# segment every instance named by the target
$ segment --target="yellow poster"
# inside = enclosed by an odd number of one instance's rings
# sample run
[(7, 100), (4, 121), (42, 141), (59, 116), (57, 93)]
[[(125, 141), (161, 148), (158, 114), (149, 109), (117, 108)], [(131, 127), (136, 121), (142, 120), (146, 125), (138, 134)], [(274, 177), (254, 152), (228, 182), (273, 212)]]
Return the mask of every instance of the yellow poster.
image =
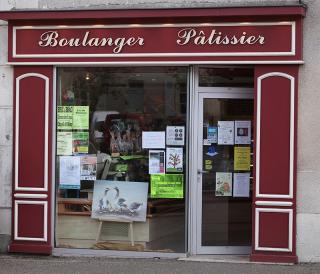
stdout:
[(234, 147), (234, 170), (249, 171), (250, 171), (250, 147)]

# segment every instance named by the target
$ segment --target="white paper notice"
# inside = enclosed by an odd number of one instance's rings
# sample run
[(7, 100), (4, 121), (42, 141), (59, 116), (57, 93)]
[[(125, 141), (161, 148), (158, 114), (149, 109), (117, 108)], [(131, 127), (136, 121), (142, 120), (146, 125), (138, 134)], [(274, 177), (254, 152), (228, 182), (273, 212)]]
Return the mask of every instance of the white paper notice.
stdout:
[(218, 144), (221, 145), (234, 145), (234, 121), (218, 121)]
[(181, 147), (167, 147), (166, 150), (166, 171), (169, 172), (183, 172), (183, 148)]
[(184, 145), (185, 127), (183, 126), (167, 126), (166, 131), (166, 143), (167, 145), (182, 146)]
[(234, 173), (233, 197), (249, 197), (250, 183), (250, 173)]
[(60, 159), (60, 183), (59, 188), (64, 189), (80, 189), (80, 157), (78, 156), (61, 156)]
[(251, 144), (251, 121), (235, 121), (235, 144)]
[(164, 174), (165, 172), (165, 151), (157, 150), (149, 150), (149, 174)]
[(165, 148), (165, 132), (163, 131), (143, 131), (142, 134), (142, 147), (143, 149), (156, 148)]

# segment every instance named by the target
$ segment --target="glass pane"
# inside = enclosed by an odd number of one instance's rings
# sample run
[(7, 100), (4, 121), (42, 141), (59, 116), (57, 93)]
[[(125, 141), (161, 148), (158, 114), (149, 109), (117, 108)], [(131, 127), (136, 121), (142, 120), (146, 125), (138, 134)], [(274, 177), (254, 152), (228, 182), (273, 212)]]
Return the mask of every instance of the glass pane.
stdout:
[(253, 100), (249, 99), (211, 99), (205, 98), (203, 105), (203, 171), (206, 171), (202, 176), (202, 246), (227, 246), (250, 245), (251, 241), (251, 210), (252, 188), (251, 173), (252, 129), (253, 111)]
[[(103, 68), (62, 68), (58, 69), (57, 116), (56, 196), (57, 200), (56, 243), (58, 247), (150, 251), (185, 252), (185, 196), (187, 157), (186, 127), (187, 67), (127, 67)], [(162, 137), (169, 125), (183, 131), (184, 142), (174, 145), (166, 143), (162, 144)], [(176, 149), (179, 159), (179, 168), (168, 169), (165, 165), (165, 156), (170, 148)], [(143, 145), (142, 134), (153, 132), (154, 147)], [(133, 222), (133, 237), (131, 237), (128, 220), (139, 220)], [(81, 175), (78, 179), (78, 167), (77, 158), (80, 158)], [(99, 233), (99, 218), (105, 220)], [(142, 202), (141, 198), (146, 188), (146, 202)], [(109, 221), (115, 216), (117, 222)], [(153, 175), (148, 173), (162, 173)], [(133, 246), (131, 240), (135, 241)]]
[(199, 67), (199, 86), (202, 87), (253, 87), (254, 83), (253, 81), (254, 77), (253, 76), (254, 72), (252, 68), (244, 68), (238, 67), (234, 68), (226, 67), (222, 68), (208, 67)]

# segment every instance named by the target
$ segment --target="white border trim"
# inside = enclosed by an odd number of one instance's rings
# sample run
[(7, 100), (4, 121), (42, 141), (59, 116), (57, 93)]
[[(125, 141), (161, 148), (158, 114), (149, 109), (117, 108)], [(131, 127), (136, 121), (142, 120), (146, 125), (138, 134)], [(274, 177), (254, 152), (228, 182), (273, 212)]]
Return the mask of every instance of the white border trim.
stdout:
[(46, 194), (37, 194), (21, 193), (15, 193), (14, 196), (14, 198), (30, 198), (41, 199), (45, 199), (49, 196)]
[[(37, 73), (26, 73), (16, 78), (16, 97), (15, 116), (16, 114), (15, 121), (15, 191), (48, 191), (48, 143), (49, 109), (49, 79), (47, 76)], [(20, 92), (20, 80), (28, 77), (37, 77), (45, 80), (45, 126), (44, 124), (45, 130), (44, 155), (44, 187), (40, 188), (36, 187), (19, 187), (19, 177), (18, 179), (19, 171), (19, 114)]]
[[(13, 58), (55, 58), (74, 57), (72, 58), (81, 57), (153, 57), (161, 57), (204, 56), (294, 56), (296, 53), (296, 23), (292, 20), (287, 22), (246, 22), (224, 23), (181, 24), (136, 24), (100, 25), (66, 26), (57, 25), (43, 26), (13, 26), (12, 45), (12, 54)], [(123, 54), (121, 53), (117, 54), (111, 53), (113, 54), (17, 54), (16, 49), (16, 42), (17, 30), (30, 29), (98, 29), (129, 28), (165, 28), (186, 27), (231, 26), (291, 26), (291, 50), (284, 52), (225, 52), (219, 53), (215, 52), (195, 53), (182, 53), (178, 52), (164, 53), (135, 53)]]
[(279, 206), (288, 207), (293, 205), (293, 203), (292, 202), (288, 202), (274, 201), (257, 201), (256, 200), (255, 205), (260, 206)]
[(250, 61), (143, 61), (138, 61), (130, 62), (132, 61), (108, 62), (92, 62), (88, 61), (84, 62), (7, 62), (6, 65), (13, 65), (17, 66), (22, 65), (46, 65), (69, 66), (83, 65), (90, 66), (122, 66), (129, 65), (146, 66), (165, 65), (169, 65), (176, 66), (177, 64), (186, 66), (191, 65), (224, 65), (222, 64), (230, 65), (245, 64), (243, 65), (258, 64), (304, 64), (304, 60), (298, 60), (290, 61), (292, 60), (284, 61), (257, 61), (254, 60)]
[[(14, 240), (33, 241), (47, 242), (47, 225), (48, 224), (47, 201), (34, 201), (20, 200), (16, 200), (15, 203), (14, 225)], [(19, 236), (18, 235), (18, 218), (19, 214), (18, 207), (19, 204), (26, 204), (39, 205), (43, 205), (44, 215), (44, 224), (43, 230), (44, 228), (44, 234), (42, 238), (21, 237)]]
[[(294, 155), (294, 131), (295, 103), (295, 78), (288, 74), (280, 72), (273, 72), (265, 74), (258, 77), (257, 82), (257, 120), (256, 153), (256, 197), (261, 198), (293, 198), (293, 191)], [(264, 194), (260, 193), (260, 145), (261, 133), (260, 135), (261, 125), (260, 121), (261, 119), (261, 81), (269, 77), (282, 77), (286, 78), (290, 80), (290, 141), (290, 151), (289, 186), (289, 193), (284, 195), (282, 194)]]
[[(256, 208), (255, 211), (255, 250), (262, 251), (292, 252), (292, 246), (293, 238), (292, 240), (293, 228), (293, 210), (291, 209), (284, 209), (264, 208)], [(288, 244), (288, 248), (280, 248), (264, 247), (259, 245), (259, 238), (260, 234), (259, 227), (259, 216), (260, 212), (272, 212), (285, 213), (289, 214), (289, 219)]]

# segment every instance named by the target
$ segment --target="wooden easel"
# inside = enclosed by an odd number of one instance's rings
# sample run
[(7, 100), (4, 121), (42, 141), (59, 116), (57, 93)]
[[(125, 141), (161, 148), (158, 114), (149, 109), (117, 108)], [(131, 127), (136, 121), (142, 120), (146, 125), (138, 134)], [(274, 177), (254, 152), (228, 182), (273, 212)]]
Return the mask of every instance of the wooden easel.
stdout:
[(133, 222), (131, 221), (115, 220), (111, 220), (99, 219), (99, 223), (98, 230), (96, 238), (96, 242), (97, 244), (99, 240), (101, 235), (101, 231), (103, 223), (104, 222), (113, 222), (128, 223), (129, 225), (128, 227), (129, 231), (128, 231), (130, 235), (131, 246), (134, 246), (134, 242), (133, 229)]

